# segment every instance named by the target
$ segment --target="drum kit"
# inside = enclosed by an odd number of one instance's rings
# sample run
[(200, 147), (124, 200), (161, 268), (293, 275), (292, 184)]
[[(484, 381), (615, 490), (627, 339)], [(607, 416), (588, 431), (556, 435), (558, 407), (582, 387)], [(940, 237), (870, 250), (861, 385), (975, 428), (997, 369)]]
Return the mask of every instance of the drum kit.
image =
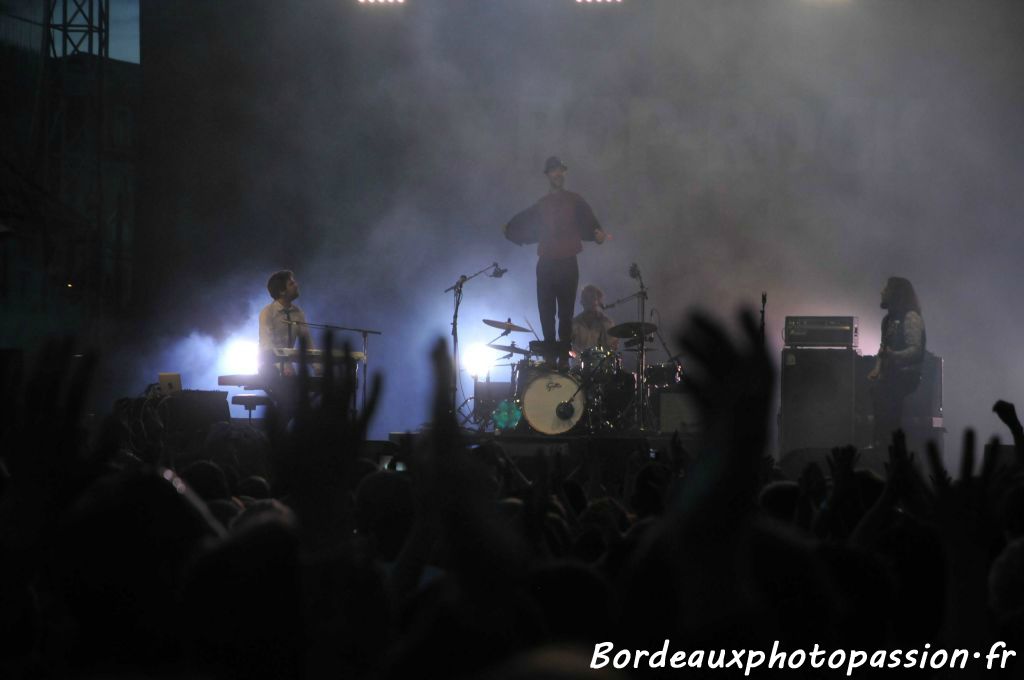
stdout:
[[(510, 344), (489, 343), (487, 347), (507, 353), (505, 358), (512, 359), (508, 394), (503, 398), (487, 404), (477, 404), (476, 412), (489, 414), (488, 422), (479, 423), (485, 428), (493, 427), (496, 432), (536, 433), (543, 435), (588, 434), (613, 434), (648, 430), (653, 424), (643, 407), (657, 392), (675, 389), (682, 382), (682, 371), (677, 360), (645, 366), (641, 353), (659, 351), (647, 346), (657, 329), (656, 324), (645, 322), (627, 322), (608, 328), (608, 336), (622, 340), (622, 352), (598, 346), (571, 353), (568, 367), (557, 370), (541, 358), (552, 354), (551, 344), (538, 341), (529, 342), (527, 347)], [(503, 331), (502, 336), (533, 330), (507, 321), (484, 319), (484, 324)], [(629, 371), (624, 366), (623, 355), (637, 353), (638, 372)]]

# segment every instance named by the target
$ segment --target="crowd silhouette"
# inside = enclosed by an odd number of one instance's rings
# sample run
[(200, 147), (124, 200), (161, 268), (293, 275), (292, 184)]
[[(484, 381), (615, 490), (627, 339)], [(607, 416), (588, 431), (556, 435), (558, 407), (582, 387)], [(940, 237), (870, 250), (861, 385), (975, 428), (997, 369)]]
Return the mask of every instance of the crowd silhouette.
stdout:
[[(70, 342), (54, 342), (43, 349), (29, 372), (12, 360), (3, 365), (0, 500), (0, 677), (345, 678), (613, 678), (677, 672), (693, 677), (728, 677), (738, 669), (589, 668), (596, 643), (614, 642), (616, 649), (659, 650), (668, 639), (672, 649), (734, 650), (809, 649), (966, 649), (987, 652), (995, 640), (1019, 651), (1024, 638), (1024, 434), (1013, 405), (999, 400), (993, 409), (1014, 437), (1015, 460), (1000, 462), (995, 441), (979, 457), (973, 432), (964, 432), (958, 472), (948, 474), (935, 447), (910, 453), (901, 432), (893, 433), (885, 479), (858, 467), (858, 451), (837, 441), (825, 469), (809, 463), (798, 479), (784, 479), (767, 454), (775, 374), (752, 313), (743, 311), (736, 335), (708, 314), (691, 312), (677, 337), (688, 355), (688, 384), (699, 404), (706, 429), (696, 450), (684, 450), (679, 440), (635, 471), (624, 493), (612, 495), (572, 477), (557, 452), (541, 453), (532, 475), (524, 475), (496, 441), (467, 447), (450, 410), (451, 362), (441, 339), (431, 352), (434, 380), (432, 421), (401, 472), (380, 468), (361, 454), (383, 384), (375, 377), (366, 408), (357, 416), (348, 409), (356, 384), (330, 364), (332, 338), (326, 336), (321, 398), (305, 397), (267, 415), (265, 433), (245, 425), (217, 424), (199, 445), (176, 451), (157, 416), (117, 412), (90, 432), (82, 427), (83, 407), (97, 362), (91, 355), (73, 357)], [(929, 677), (995, 675), (974, 659), (967, 670), (860, 670), (857, 674)], [(760, 668), (752, 674), (763, 677), (839, 677), (843, 670)], [(1020, 672), (1011, 658), (1004, 673)]]

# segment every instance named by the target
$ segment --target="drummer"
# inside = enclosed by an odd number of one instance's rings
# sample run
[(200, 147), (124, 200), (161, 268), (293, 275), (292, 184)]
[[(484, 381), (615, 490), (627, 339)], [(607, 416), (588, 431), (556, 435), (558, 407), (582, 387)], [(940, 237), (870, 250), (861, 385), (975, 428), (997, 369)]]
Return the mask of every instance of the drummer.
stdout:
[(574, 350), (580, 352), (593, 347), (601, 347), (605, 349), (614, 350), (618, 349), (618, 339), (608, 335), (608, 331), (615, 323), (603, 311), (603, 291), (595, 285), (589, 284), (583, 288), (580, 297), (580, 303), (583, 308), (582, 312), (573, 318), (573, 334), (572, 345)]

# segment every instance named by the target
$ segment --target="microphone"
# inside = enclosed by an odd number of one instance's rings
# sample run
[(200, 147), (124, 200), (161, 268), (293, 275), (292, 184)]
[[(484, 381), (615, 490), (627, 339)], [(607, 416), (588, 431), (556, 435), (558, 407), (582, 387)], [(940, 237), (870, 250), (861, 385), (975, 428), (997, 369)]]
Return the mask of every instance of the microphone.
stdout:
[(574, 415), (575, 411), (574, 405), (568, 401), (560, 403), (556, 408), (556, 415), (563, 420), (569, 420)]
[(500, 266), (497, 262), (493, 262), (493, 271), (487, 276), (494, 278), (501, 278), (506, 272), (507, 274), (508, 269), (500, 267)]
[(631, 264), (629, 271), (629, 276), (634, 279), (640, 278), (640, 271), (638, 266), (635, 262)]

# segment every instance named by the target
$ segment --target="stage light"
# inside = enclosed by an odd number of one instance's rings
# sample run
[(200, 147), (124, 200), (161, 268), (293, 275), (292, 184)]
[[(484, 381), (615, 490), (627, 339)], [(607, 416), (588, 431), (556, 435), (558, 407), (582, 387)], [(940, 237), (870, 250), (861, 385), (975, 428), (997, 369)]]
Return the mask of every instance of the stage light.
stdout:
[(494, 357), (495, 351), (484, 344), (477, 343), (469, 346), (463, 351), (462, 360), (462, 364), (470, 375), (474, 377), (483, 377), (487, 375), (494, 363), (495, 359)]
[(576, 4), (621, 4), (623, 0), (576, 0)]
[(238, 339), (228, 341), (221, 353), (219, 371), (224, 374), (256, 374), (258, 370), (258, 346), (256, 342)]
[(358, 0), (359, 4), (370, 4), (383, 5), (404, 4), (404, 0)]

